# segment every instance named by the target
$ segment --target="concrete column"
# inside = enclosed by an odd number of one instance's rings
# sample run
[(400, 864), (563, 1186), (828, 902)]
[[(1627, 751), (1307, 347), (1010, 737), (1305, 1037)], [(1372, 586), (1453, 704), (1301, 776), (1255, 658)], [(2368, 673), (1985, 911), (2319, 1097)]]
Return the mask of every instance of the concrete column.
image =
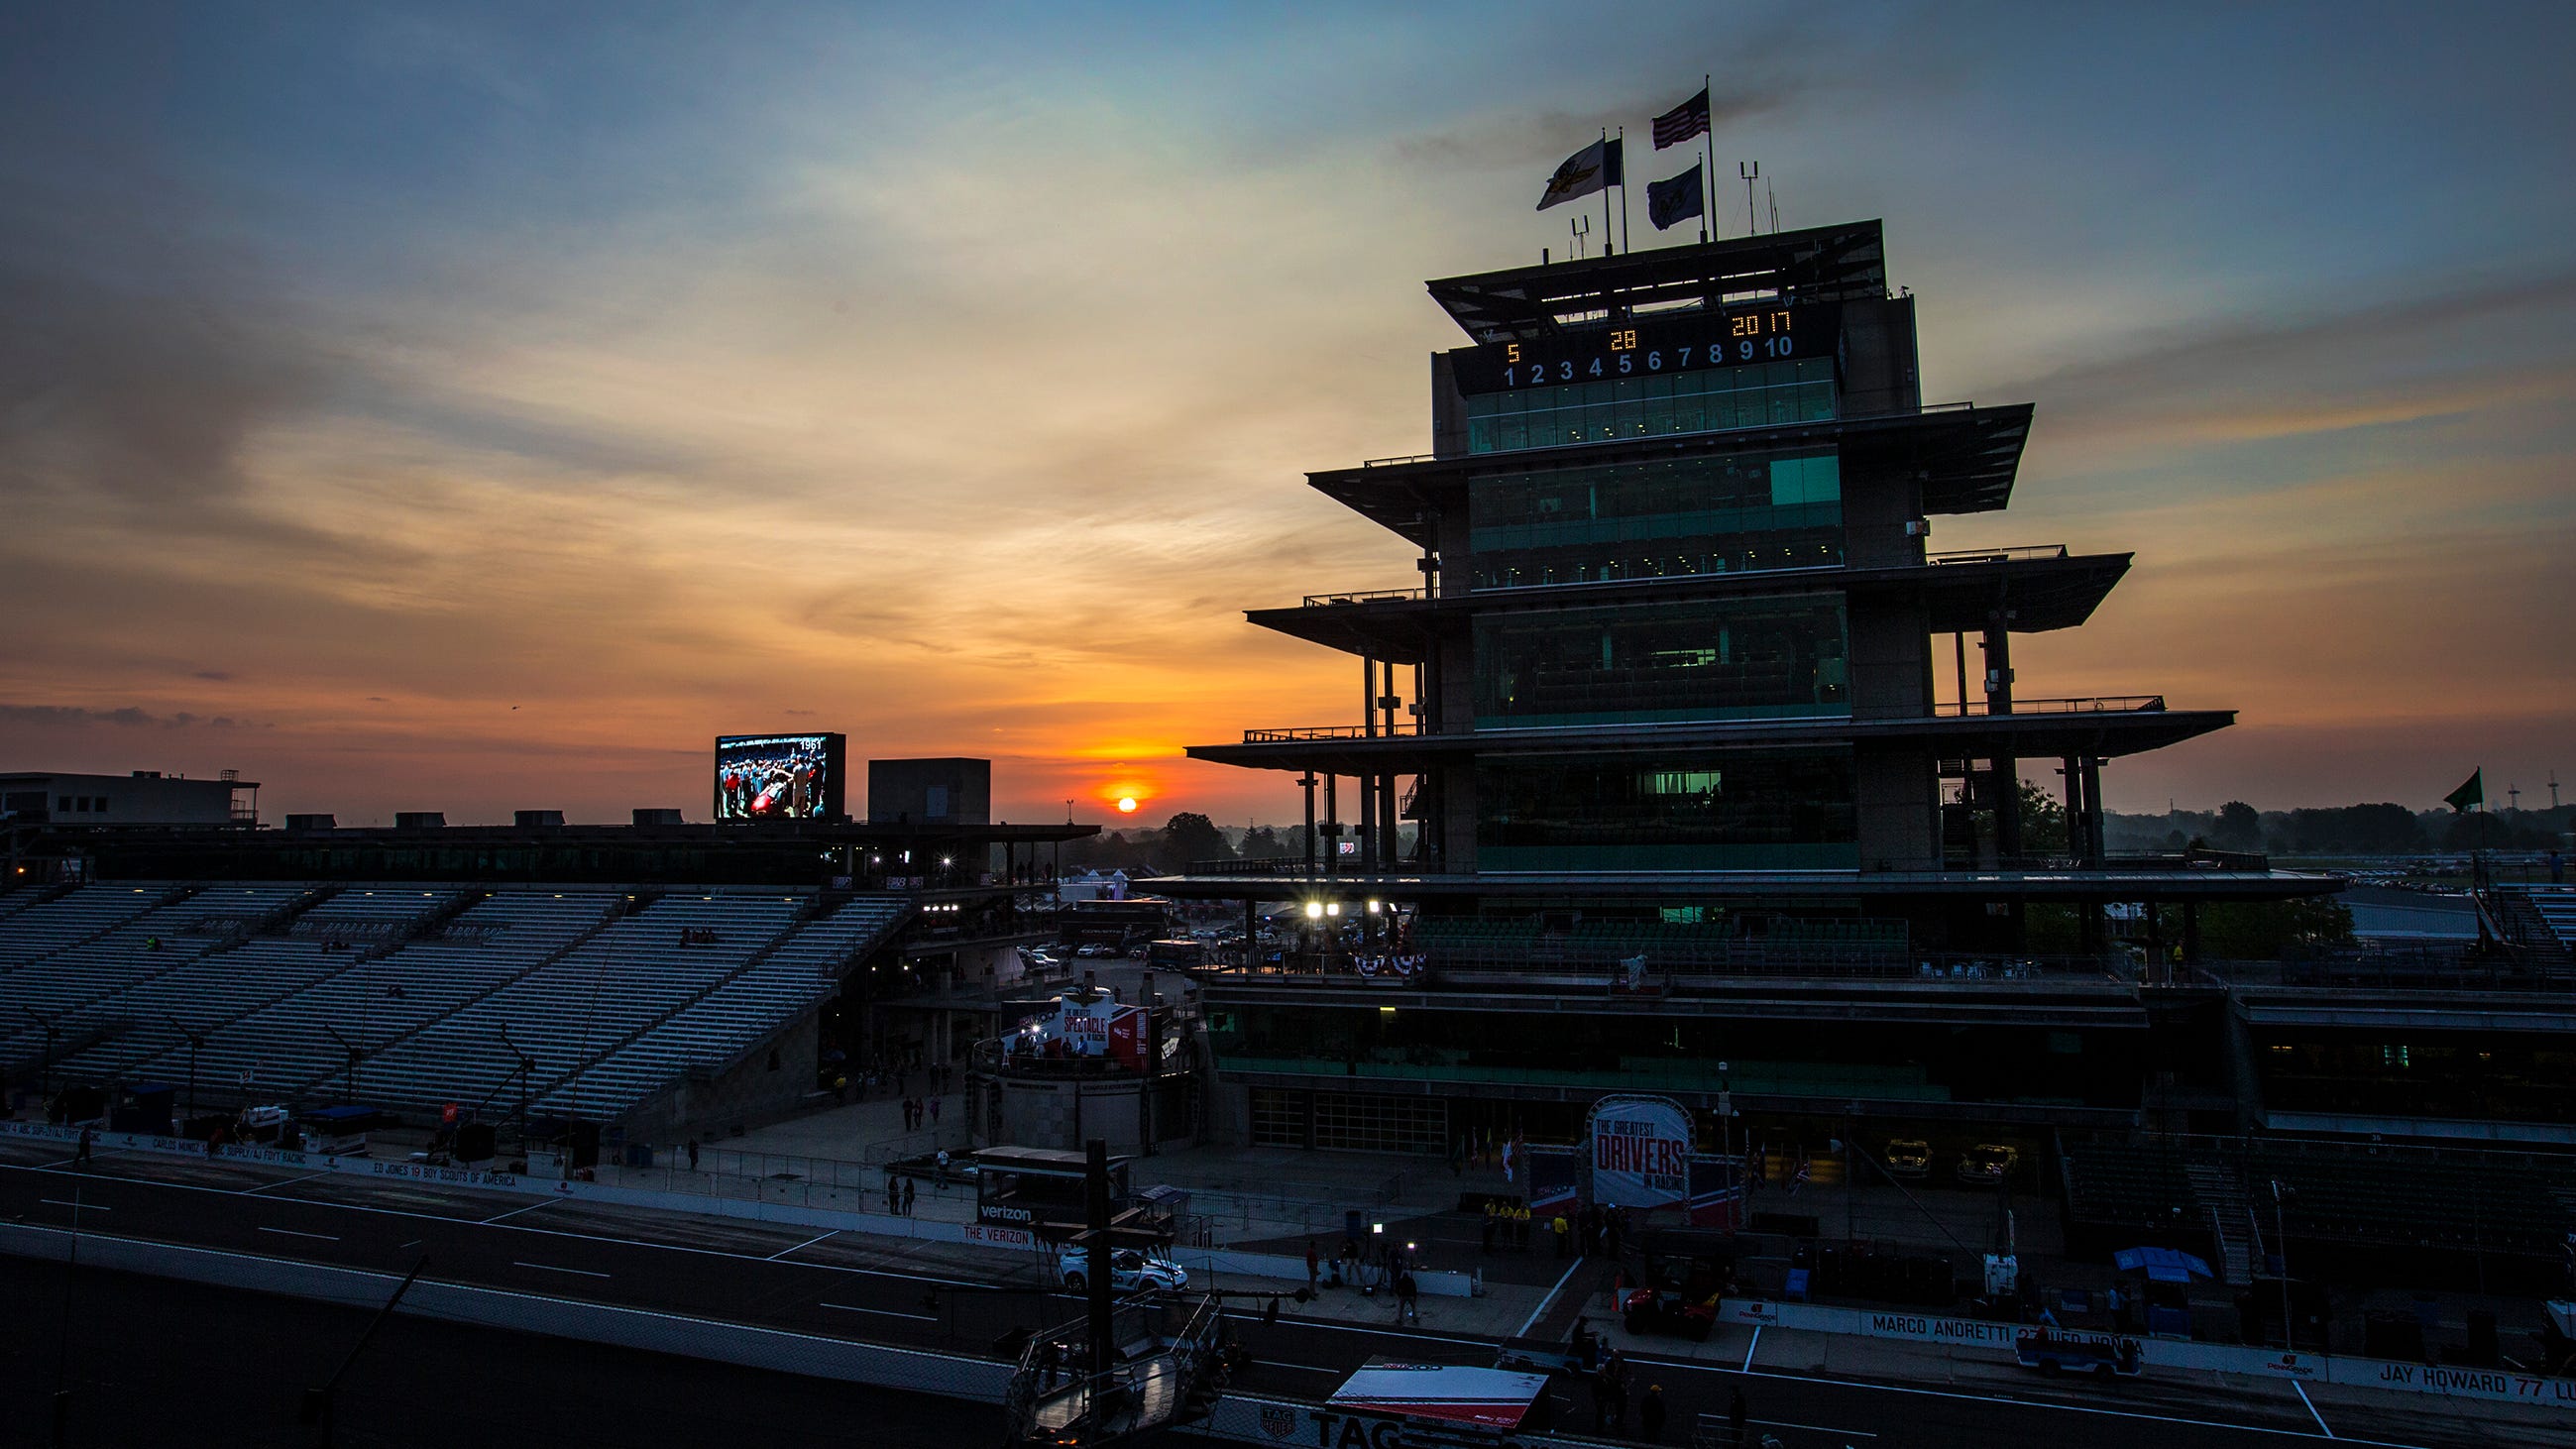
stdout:
[[(1995, 790), (1994, 800), (1998, 854), (2007, 860), (2022, 853), (2017, 761), (2008, 748), (1997, 753), (1989, 763)], [(1991, 614), (1983, 637), (1987, 668), (1985, 687), (1988, 715), (1999, 716), (2012, 714), (2012, 671), (2010, 660), (2008, 613)]]
[(1338, 873), (1338, 847), (1340, 834), (1336, 794), (1337, 790), (1337, 776), (1327, 773), (1323, 778), (1325, 797), (1325, 816), (1322, 846), (1324, 861), (1324, 875), (1329, 877)]
[(1305, 815), (1304, 860), (1305, 874), (1311, 877), (1315, 873), (1317, 842), (1316, 788), (1319, 778), (1309, 769), (1301, 776), (1299, 783), (1303, 791)]

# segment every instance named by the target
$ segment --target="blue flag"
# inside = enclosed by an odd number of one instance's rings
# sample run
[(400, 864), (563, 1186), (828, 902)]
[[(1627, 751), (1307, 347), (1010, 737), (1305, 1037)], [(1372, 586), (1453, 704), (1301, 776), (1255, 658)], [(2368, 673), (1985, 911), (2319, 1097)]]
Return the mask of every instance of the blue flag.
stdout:
[(1650, 221), (1659, 230), (1666, 229), (1681, 221), (1704, 215), (1702, 168), (1696, 163), (1692, 168), (1668, 180), (1650, 183), (1647, 189)]

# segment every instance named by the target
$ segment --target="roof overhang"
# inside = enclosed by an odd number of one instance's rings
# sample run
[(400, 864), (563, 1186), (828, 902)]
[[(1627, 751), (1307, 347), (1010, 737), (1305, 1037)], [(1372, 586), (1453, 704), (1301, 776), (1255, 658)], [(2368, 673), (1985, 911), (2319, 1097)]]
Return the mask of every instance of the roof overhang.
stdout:
[(2126, 573), (2133, 556), (2125, 554), (2008, 558), (1901, 567), (1788, 569), (1454, 593), (1436, 597), (1368, 598), (1245, 611), (1250, 623), (1329, 648), (1396, 664), (1424, 663), (1440, 633), (1474, 614), (1700, 600), (1829, 590), (1876, 598), (1919, 598), (1926, 607), (1931, 633), (1979, 632), (2000, 615), (2010, 632), (2035, 633), (2081, 626)]
[(1867, 221), (1682, 245), (1428, 281), (1425, 286), (1436, 303), (1477, 343), (1536, 339), (1638, 313), (1720, 306), (1729, 298), (1769, 297), (1792, 301), (1838, 301), (1885, 297), (1887, 288), (1881, 221)]
[(2276, 870), (2228, 870), (2205, 868), (2121, 868), (2116, 864), (2099, 870), (1949, 871), (1522, 872), (1467, 874), (1348, 873), (1334, 876), (1286, 874), (1158, 877), (1136, 883), (1160, 895), (1191, 900), (1292, 900), (1335, 895), (1370, 895), (1405, 901), (1438, 898), (1582, 898), (1600, 900), (1755, 898), (1771, 901), (1965, 897), (1992, 900), (2083, 901), (2279, 900), (2334, 894), (2344, 885), (2340, 877)]
[(1508, 452), (1401, 461), (1308, 473), (1310, 486), (1427, 550), (1436, 547), (1434, 518), (1463, 504), (1468, 483), (1480, 476), (1568, 467), (1657, 462), (1714, 453), (1835, 447), (1847, 469), (1911, 473), (1920, 485), (1926, 514), (1958, 514), (2005, 508), (2034, 412), (2030, 403), (1990, 407), (1955, 403), (1914, 412), (1760, 426), (1716, 432), (1590, 442)]
[(2123, 757), (2165, 747), (2233, 724), (2234, 710), (2133, 710), (1866, 719), (1853, 718), (1652, 724), (1272, 741), (1187, 747), (1188, 757), (1241, 767), (1356, 775), (1414, 774), (1432, 766), (1489, 754), (1586, 754), (1835, 745), (1918, 745), (1945, 758)]

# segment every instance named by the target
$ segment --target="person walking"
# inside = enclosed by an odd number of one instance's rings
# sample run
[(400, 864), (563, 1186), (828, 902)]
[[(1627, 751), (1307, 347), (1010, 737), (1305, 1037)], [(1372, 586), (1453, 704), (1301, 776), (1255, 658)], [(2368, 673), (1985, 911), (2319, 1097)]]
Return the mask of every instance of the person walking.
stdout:
[(929, 1100), (928, 1109), (929, 1122), (935, 1128), (939, 1120), (941, 1098), (934, 1096)]
[(1613, 1427), (1624, 1432), (1626, 1411), (1629, 1396), (1630, 1370), (1623, 1353), (1613, 1348), (1605, 1363), (1605, 1371), (1608, 1376), (1611, 1393), (1611, 1414)]
[(1553, 1217), (1550, 1226), (1555, 1242), (1555, 1259), (1564, 1260), (1569, 1256), (1570, 1240), (1570, 1226), (1561, 1212)]
[(73, 1166), (86, 1166), (91, 1163), (94, 1140), (94, 1129), (84, 1124), (78, 1136)]
[(1305, 1263), (1308, 1281), (1308, 1290), (1311, 1295), (1320, 1289), (1320, 1258), (1313, 1239), (1309, 1238), (1306, 1246)]
[(914, 1215), (917, 1192), (917, 1183), (908, 1177), (903, 1184), (903, 1215), (909, 1217)]
[(1396, 1284), (1398, 1302), (1397, 1323), (1402, 1324), (1408, 1322), (1418, 1326), (1420, 1321), (1418, 1310), (1418, 1285), (1411, 1268), (1407, 1266), (1400, 1270)]
[(701, 1152), (699, 1142), (693, 1137), (685, 1143), (685, 1153), (688, 1167), (693, 1172), (699, 1169)]
[(1484, 1207), (1480, 1235), (1480, 1254), (1489, 1255), (1493, 1252), (1496, 1231), (1497, 1209), (1492, 1201), (1488, 1200)]
[(1640, 1407), (1640, 1420), (1641, 1436), (1650, 1443), (1659, 1442), (1666, 1423), (1667, 1411), (1662, 1384), (1650, 1385)]

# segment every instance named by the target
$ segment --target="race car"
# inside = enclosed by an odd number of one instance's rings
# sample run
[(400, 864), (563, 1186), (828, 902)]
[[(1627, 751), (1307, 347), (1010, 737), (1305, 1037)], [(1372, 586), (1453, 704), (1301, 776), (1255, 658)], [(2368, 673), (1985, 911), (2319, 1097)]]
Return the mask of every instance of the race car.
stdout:
[[(1111, 1254), (1111, 1285), (1114, 1292), (1179, 1291), (1188, 1287), (1188, 1275), (1181, 1266), (1167, 1259), (1155, 1258), (1135, 1249), (1116, 1249)], [(1089, 1259), (1087, 1248), (1078, 1246), (1066, 1249), (1059, 1258), (1059, 1274), (1068, 1292), (1081, 1293), (1087, 1290)]]
[(2018, 1148), (2004, 1144), (1978, 1144), (1968, 1149), (1962, 1156), (1955, 1170), (1956, 1181), (1971, 1186), (1992, 1186), (2009, 1179), (2018, 1160)]
[(1929, 1143), (1919, 1139), (1895, 1139), (1887, 1142), (1882, 1161), (1888, 1176), (1902, 1180), (1921, 1180), (1931, 1175), (1932, 1153)]
[(1717, 1314), (1715, 1297), (1695, 1298), (1678, 1289), (1637, 1288), (1628, 1293), (1621, 1305), (1625, 1327), (1633, 1334), (1658, 1333), (1705, 1340), (1715, 1325)]

